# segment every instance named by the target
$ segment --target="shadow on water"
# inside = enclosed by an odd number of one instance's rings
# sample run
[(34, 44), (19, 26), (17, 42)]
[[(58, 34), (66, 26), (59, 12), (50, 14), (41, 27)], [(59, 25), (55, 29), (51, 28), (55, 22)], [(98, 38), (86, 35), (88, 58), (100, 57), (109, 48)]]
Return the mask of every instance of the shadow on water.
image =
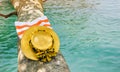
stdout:
[[(10, 17), (6, 19), (2, 17), (0, 17), (0, 72), (17, 72), (17, 36), (15, 31), (14, 22), (16, 19), (16, 18), (17, 17), (13, 16), (11, 17)], [(11, 5), (9, 1), (7, 0), (0, 0), (1, 1), (0, 4), (0, 13), (7, 14), (13, 11), (14, 10)]]

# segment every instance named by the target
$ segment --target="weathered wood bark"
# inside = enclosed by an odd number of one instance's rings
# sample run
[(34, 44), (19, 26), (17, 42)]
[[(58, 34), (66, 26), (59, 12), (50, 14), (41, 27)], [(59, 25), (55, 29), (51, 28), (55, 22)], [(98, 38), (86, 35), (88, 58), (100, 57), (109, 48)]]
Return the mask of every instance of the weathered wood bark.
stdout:
[[(18, 72), (70, 72), (68, 67), (61, 53), (59, 52), (57, 56), (52, 61), (47, 63), (43, 63), (38, 61), (34, 61), (26, 58), (23, 54), (20, 48), (20, 44), (19, 42), (18, 57)], [(38, 17), (45, 15), (43, 13), (42, 3), (41, 0), (11, 0), (12, 3), (17, 12), (18, 16), (18, 21), (26, 22), (31, 21), (37, 18)]]

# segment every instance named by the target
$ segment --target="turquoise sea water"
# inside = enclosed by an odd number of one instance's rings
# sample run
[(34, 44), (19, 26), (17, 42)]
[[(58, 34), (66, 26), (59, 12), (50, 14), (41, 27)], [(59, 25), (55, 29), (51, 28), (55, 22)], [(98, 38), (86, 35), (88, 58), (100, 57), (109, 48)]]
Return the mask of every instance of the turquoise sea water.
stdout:
[[(15, 31), (14, 22), (16, 19), (16, 18), (17, 17), (13, 16), (11, 17), (7, 19), (6, 19), (2, 17), (0, 17), (0, 72), (17, 72), (17, 36)], [(9, 2), (7, 1), (9, 0), (3, 0), (3, 1), (0, 5), (0, 13), (7, 14), (11, 12), (12, 10), (13, 12), (13, 9)]]
[[(120, 0), (71, 0), (67, 0), (63, 3), (60, 2), (62, 1), (57, 1), (47, 0), (49, 1), (45, 3), (45, 13), (48, 17), (54, 29), (58, 34), (60, 38), (61, 42), (61, 51), (64, 56), (69, 67), (71, 71), (72, 72), (120, 72)], [(7, 19), (0, 17), (0, 72), (17, 72), (17, 36), (15, 31), (14, 22), (15, 21), (17, 17), (16, 16), (12, 16)], [(6, 14), (14, 10), (10, 3), (9, 4), (8, 0), (4, 0), (4, 1), (0, 7), (0, 13), (2, 13)]]

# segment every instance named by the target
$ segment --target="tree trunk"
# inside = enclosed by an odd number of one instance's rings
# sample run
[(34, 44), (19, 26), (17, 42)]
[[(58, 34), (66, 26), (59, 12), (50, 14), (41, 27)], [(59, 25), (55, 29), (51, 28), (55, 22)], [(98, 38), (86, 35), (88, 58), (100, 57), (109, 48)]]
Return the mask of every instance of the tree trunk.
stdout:
[[(34, 61), (26, 58), (23, 54), (20, 48), (20, 41), (18, 45), (19, 46), (18, 49), (18, 72), (70, 72), (68, 67), (61, 53), (59, 52), (57, 56), (53, 59), (51, 59), (53, 60), (47, 63), (45, 63), (38, 61)], [(35, 19), (44, 15), (42, 5), (42, 0), (11, 0), (12, 3), (17, 12), (18, 17), (18, 21), (25, 22), (29, 22)]]

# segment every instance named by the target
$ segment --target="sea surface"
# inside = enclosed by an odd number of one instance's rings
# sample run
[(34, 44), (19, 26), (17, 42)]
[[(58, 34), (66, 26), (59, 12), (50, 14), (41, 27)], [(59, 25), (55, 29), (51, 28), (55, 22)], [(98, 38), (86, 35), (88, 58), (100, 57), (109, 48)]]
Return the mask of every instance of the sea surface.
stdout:
[[(61, 44), (61, 45), (60, 49), (71, 71), (72, 72), (120, 72), (120, 0), (47, 0), (44, 4), (45, 15), (48, 16), (53, 28), (58, 34), (60, 38)], [(0, 72), (17, 72), (17, 47), (18, 49), (17, 42), (18, 42), (17, 37), (16, 30), (14, 24), (14, 23), (17, 19), (17, 17), (16, 16), (12, 16), (6, 19), (2, 17), (0, 17)], [(14, 11), (14, 9), (11, 4), (10, 1), (6, 0), (0, 0), (0, 13), (7, 14), (13, 11)]]

